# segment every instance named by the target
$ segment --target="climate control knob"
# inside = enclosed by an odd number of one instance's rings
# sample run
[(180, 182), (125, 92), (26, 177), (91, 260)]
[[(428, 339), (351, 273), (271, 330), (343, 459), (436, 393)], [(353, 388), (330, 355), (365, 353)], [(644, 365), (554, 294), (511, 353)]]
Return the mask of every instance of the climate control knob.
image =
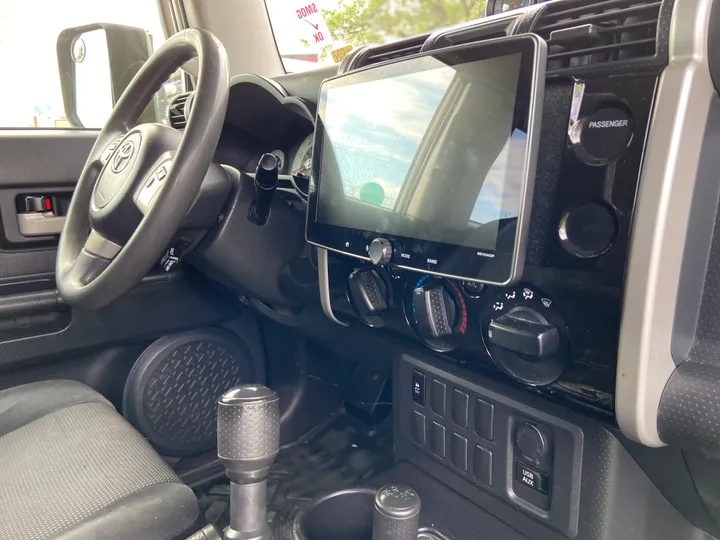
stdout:
[(381, 326), (383, 322), (382, 315), (388, 308), (389, 300), (389, 285), (380, 273), (383, 269), (361, 268), (351, 273), (348, 278), (349, 297), (356, 314), (365, 322), (371, 326)]
[(480, 316), (480, 323), (486, 348), (493, 361), (506, 373), (517, 380), (533, 386), (551, 384), (561, 376), (570, 360), (570, 352), (568, 330), (564, 320), (557, 311), (554, 301), (537, 288), (525, 285), (499, 290), (494, 300), (489, 301), (485, 310)]
[(468, 329), (468, 311), (465, 299), (459, 285), (454, 281), (428, 275), (425, 275), (416, 282), (407, 282), (404, 299), (404, 308), (407, 321), (416, 335), (425, 345), (438, 352), (449, 352), (461, 344), (466, 337), (466, 333)]
[(548, 322), (546, 318), (533, 308), (524, 306), (518, 306), (491, 321), (488, 333), (488, 340), (492, 344), (525, 356), (539, 360), (557, 355), (560, 339), (558, 328)]
[(423, 339), (432, 341), (451, 335), (457, 319), (457, 307), (454, 300), (443, 285), (416, 288), (413, 293), (417, 326), (417, 331)]

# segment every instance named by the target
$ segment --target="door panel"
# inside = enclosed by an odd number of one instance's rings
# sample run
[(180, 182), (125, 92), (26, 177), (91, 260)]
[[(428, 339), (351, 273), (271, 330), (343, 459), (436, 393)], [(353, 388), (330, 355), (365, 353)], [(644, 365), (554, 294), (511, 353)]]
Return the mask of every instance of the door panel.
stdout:
[[(0, 388), (32, 380), (67, 377), (88, 382), (111, 397), (122, 387), (128, 366), (144, 347), (158, 337), (187, 330), (218, 325), (238, 318), (239, 313), (234, 303), (198, 272), (181, 269), (172, 273), (154, 272), (127, 295), (108, 307), (92, 312), (72, 310), (62, 302), (55, 289), (54, 272), (58, 236), (23, 237), (18, 226), (18, 197), (54, 193), (71, 193), (98, 132), (85, 130), (0, 130), (0, 209), (2, 229), (0, 236)], [(106, 368), (115, 361), (123, 368)], [(125, 351), (121, 355), (110, 351)]]
[(48, 130), (10, 129), (0, 131), (0, 215), (2, 219), (2, 234), (0, 238), (0, 280), (53, 272), (54, 267), (57, 236), (24, 236), (21, 232), (17, 204), (24, 196), (63, 195), (69, 198), (99, 132), (94, 130)]
[[(49, 314), (58, 314), (62, 327), (52, 326), (49, 332), (41, 324), (27, 327), (29, 335), (23, 339), (16, 339), (12, 333), (17, 329), (3, 328), (3, 318), (0, 310), (0, 369), (7, 369), (44, 356), (65, 357), (78, 350), (94, 347), (108, 347), (152, 338), (188, 329), (220, 324), (237, 316), (235, 309), (205, 279), (193, 272), (176, 272), (178, 273), (151, 276), (118, 301), (97, 311), (88, 312), (70, 309), (59, 303), (43, 312)], [(17, 303), (31, 295), (0, 296), (0, 306), (15, 299)]]
[(50, 130), (28, 129), (0, 129), (0, 188), (26, 186), (40, 187), (47, 186), (71, 186), (75, 184), (90, 151), (99, 133), (95, 130)]

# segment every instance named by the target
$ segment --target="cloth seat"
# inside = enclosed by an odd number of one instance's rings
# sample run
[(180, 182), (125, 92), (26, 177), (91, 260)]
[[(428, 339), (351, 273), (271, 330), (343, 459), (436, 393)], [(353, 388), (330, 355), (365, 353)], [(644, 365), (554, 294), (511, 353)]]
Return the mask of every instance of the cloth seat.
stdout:
[(92, 539), (125, 540), (169, 540), (185, 537), (198, 521), (199, 509), (195, 495), (132, 426), (99, 394), (87, 386), (73, 381), (46, 381), (11, 388), (0, 392), (0, 540)]

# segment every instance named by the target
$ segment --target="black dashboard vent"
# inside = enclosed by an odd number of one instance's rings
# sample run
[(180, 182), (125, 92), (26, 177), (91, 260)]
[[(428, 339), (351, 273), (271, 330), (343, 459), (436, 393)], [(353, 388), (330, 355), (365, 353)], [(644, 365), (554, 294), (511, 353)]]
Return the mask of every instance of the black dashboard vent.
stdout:
[(654, 59), (657, 51), (657, 30), (662, 1), (621, 0), (604, 0), (589, 3), (585, 0), (559, 0), (547, 4), (534, 26), (533, 31), (545, 39), (549, 43), (547, 72), (568, 71), (587, 66), (612, 65), (620, 70), (623, 63), (645, 59)]
[(172, 99), (168, 107), (168, 122), (171, 127), (180, 130), (184, 130), (187, 122), (185, 112), (186, 104), (192, 93), (184, 93), (176, 96)]
[(424, 35), (415, 36), (383, 45), (374, 46), (369, 48), (361, 54), (352, 67), (356, 69), (370, 65), (377, 64), (387, 61), (419, 53), (430, 34), (422, 34)]

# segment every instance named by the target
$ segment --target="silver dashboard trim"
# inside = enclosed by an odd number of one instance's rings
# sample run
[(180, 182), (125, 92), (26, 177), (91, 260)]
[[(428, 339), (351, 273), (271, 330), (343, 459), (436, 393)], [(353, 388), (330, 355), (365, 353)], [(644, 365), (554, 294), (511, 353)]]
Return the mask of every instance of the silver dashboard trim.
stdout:
[(650, 447), (664, 446), (657, 429), (658, 408), (664, 388), (676, 366), (670, 352), (683, 252), (688, 231), (688, 223), (703, 139), (704, 128), (715, 91), (710, 75), (707, 55), (709, 18), (713, 0), (675, 0), (670, 29), (669, 64), (661, 75), (657, 89), (640, 179), (631, 237), (625, 284), (616, 380), (616, 418), (623, 433), (628, 437)]
[(571, 104), (570, 116), (568, 124), (568, 137), (572, 144), (576, 145), (580, 143), (580, 133), (579, 129), (580, 123), (580, 113), (586, 85), (583, 81), (576, 80), (573, 87), (572, 101)]
[(321, 306), (326, 316), (334, 323), (347, 327), (349, 325), (336, 318), (333, 311), (330, 298), (329, 275), (329, 267), (327, 250), (322, 248), (317, 248), (318, 258), (318, 272)]
[(89, 236), (85, 243), (84, 250), (91, 254), (107, 260), (112, 260), (122, 248), (122, 246), (115, 243), (93, 230), (91, 229)]

